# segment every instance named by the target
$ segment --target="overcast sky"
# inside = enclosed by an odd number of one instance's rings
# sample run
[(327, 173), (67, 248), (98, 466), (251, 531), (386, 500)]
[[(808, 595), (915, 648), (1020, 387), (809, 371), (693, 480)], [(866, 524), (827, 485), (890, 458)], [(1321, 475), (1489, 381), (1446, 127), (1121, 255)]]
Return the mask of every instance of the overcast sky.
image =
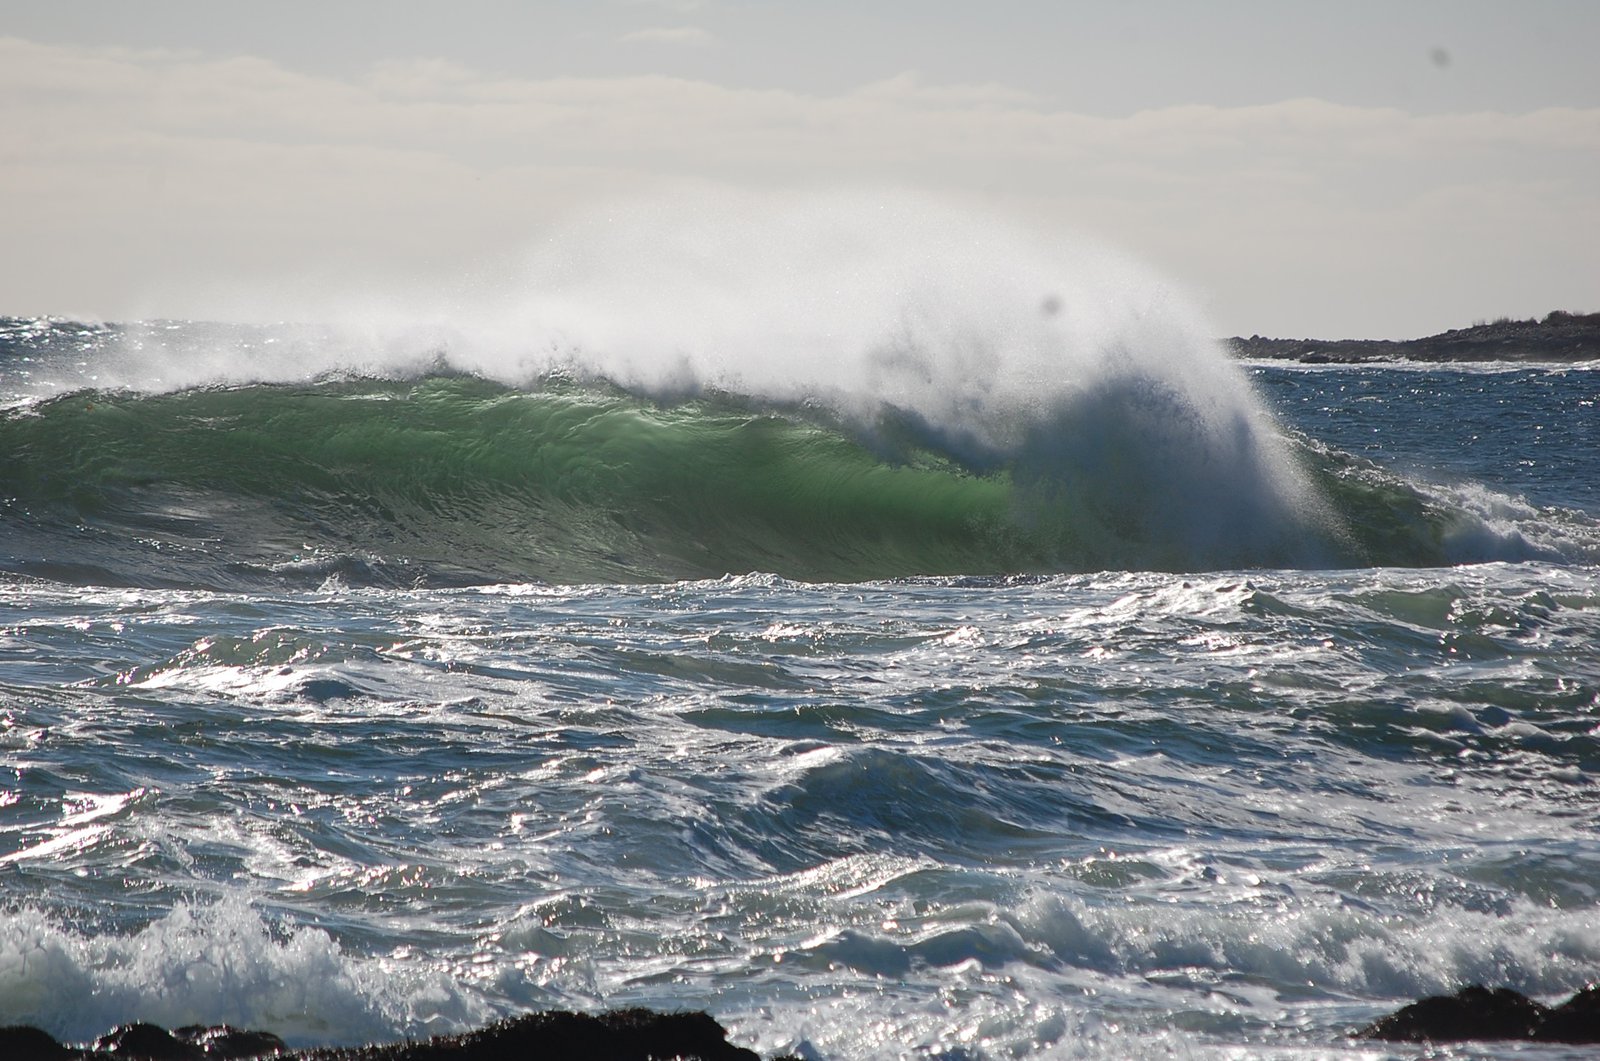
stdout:
[(120, 317), (239, 315), (240, 291), (259, 291), (262, 315), (300, 316), (331, 288), (408, 290), (452, 282), (520, 254), (575, 210), (682, 189), (900, 188), (950, 197), (1068, 239), (1083, 232), (1150, 264), (1190, 290), (1221, 333), (1407, 338), (1498, 316), (1600, 308), (1600, 4), (1589, 0), (1174, 3), (665, 0), (227, 3), (222, 0), (0, 2), (0, 313)]

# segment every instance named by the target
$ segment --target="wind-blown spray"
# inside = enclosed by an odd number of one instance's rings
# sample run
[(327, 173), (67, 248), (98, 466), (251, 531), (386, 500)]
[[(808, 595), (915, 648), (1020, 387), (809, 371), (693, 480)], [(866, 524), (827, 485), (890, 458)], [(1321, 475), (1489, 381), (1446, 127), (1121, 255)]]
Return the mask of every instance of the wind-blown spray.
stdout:
[[(182, 578), (230, 585), (240, 572), (298, 570), (307, 555), (367, 579), (392, 560), (426, 581), (620, 581), (692, 578), (759, 570), (812, 580), (1125, 569), (1194, 570), (1558, 556), (1280, 430), (1183, 294), (1142, 267), (1091, 243), (1028, 232), (1011, 222), (915, 197), (832, 194), (685, 199), (620, 207), (553, 232), (500, 279), (441, 295), (437, 305), (343, 312), (324, 325), (233, 327), (161, 322), (132, 327), (85, 358), (85, 341), (60, 345), (10, 391), (38, 408), (0, 424), (14, 461), (0, 485), (29, 506), (17, 540), (90, 521), (121, 527), (116, 548), (173, 535), (187, 558), (210, 557)], [(93, 562), (137, 583), (156, 577), (97, 555)], [(37, 396), (89, 388), (95, 398), (37, 403)], [(173, 578), (171, 552), (159, 558), (160, 580)]]
[(1019, 489), (1016, 515), (1031, 528), (1046, 522), (1067, 566), (1249, 565), (1316, 562), (1331, 557), (1340, 536), (1248, 384), (1179, 291), (1141, 266), (1087, 240), (1051, 240), (996, 218), (914, 196), (833, 195), (724, 197), (638, 205), (591, 217), (550, 238), (534, 253), (513, 297), (495, 292), (449, 340), (451, 364), (509, 382), (565, 364), (657, 396), (680, 397), (712, 388), (772, 402), (821, 404), (882, 441), (886, 419), (920, 445), (950, 454), (971, 471), (1006, 469)]

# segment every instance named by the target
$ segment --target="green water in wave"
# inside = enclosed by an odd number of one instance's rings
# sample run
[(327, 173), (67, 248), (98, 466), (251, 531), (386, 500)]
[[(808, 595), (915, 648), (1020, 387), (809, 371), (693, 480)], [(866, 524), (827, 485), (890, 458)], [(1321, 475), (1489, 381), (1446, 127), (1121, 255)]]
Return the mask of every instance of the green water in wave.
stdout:
[[(426, 584), (542, 580), (556, 583), (658, 581), (763, 571), (809, 581), (851, 581), (929, 575), (1002, 575), (1112, 569), (1187, 570), (1305, 566), (1426, 566), (1455, 561), (1446, 539), (1465, 514), (1442, 508), (1399, 479), (1351, 456), (1304, 441), (1296, 453), (1333, 515), (1322, 525), (1288, 516), (1254, 540), (1188, 540), (1182, 505), (1133, 473), (1047, 465), (991, 452), (969, 465), (914, 418), (886, 415), (873, 425), (851, 426), (821, 408), (772, 406), (725, 394), (662, 404), (608, 385), (552, 380), (522, 391), (473, 377), (438, 375), (416, 380), (353, 380), (192, 390), (164, 395), (82, 392), (0, 414), (0, 504), (10, 548), (0, 548), (0, 567), (59, 578), (138, 584), (226, 585), (338, 571), (350, 580)], [(1278, 517), (1266, 510), (1234, 524), (1251, 532)], [(1160, 462), (1154, 446), (1141, 459)]]
[(122, 531), (165, 547), (168, 564), (183, 550), (216, 561), (266, 563), (320, 551), (360, 550), (463, 579), (657, 580), (762, 570), (814, 580), (1051, 570), (1059, 561), (1045, 536), (1027, 533), (1012, 518), (1012, 487), (1005, 472), (975, 475), (926, 450), (889, 463), (825, 420), (770, 413), (732, 399), (709, 399), (662, 407), (612, 389), (554, 383), (534, 392), (514, 391), (476, 378), (434, 377), (412, 382), (359, 380), (310, 386), (203, 389), (162, 396), (83, 393), (45, 403), (0, 420), (0, 446), (11, 456), (0, 478), (13, 517), (75, 521), (104, 534)]

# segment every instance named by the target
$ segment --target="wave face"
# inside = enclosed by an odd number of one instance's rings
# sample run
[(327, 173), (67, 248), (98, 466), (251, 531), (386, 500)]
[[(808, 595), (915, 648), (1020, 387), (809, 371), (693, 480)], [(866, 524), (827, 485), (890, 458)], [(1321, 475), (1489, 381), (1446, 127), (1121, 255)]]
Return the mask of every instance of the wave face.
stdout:
[(497, 290), (439, 308), (351, 316), (328, 327), (245, 327), (169, 322), (119, 328), (17, 320), (0, 329), (0, 386), (11, 402), (0, 423), (9, 569), (74, 581), (225, 586), (327, 578), (395, 585), (530, 580), (561, 582), (674, 580), (762, 570), (804, 580), (1341, 565), (1426, 565), (1487, 558), (1563, 559), (1567, 554), (1488, 527), (1466, 508), (1280, 428), (1180, 295), (1139, 268), (1100, 251), (1051, 246), (992, 221), (925, 203), (835, 197), (642, 208), (572, 227)]
[(1417, 566), (1451, 561), (1449, 530), (1466, 519), (1376, 468), (1343, 454), (1302, 444), (1305, 466), (1341, 515), (1319, 526), (1255, 493), (1248, 452), (1232, 457), (1227, 504), (1211, 505), (1206, 482), (1182, 484), (1193, 424), (1160, 424), (1128, 394), (1102, 398), (1032, 427), (1013, 453), (963, 453), (910, 413), (885, 411), (870, 426), (851, 425), (824, 412), (756, 406), (747, 398), (713, 394), (666, 405), (613, 387), (554, 380), (537, 389), (516, 389), (474, 377), (431, 376), (411, 381), (369, 380), (188, 390), (162, 395), (86, 391), (10, 411), (0, 422), (0, 448), (13, 457), (0, 472), (13, 548), (9, 567), (50, 577), (127, 584), (253, 585), (340, 577), (351, 583), (596, 582), (673, 580), (759, 570), (812, 581), (845, 581), (923, 575), (998, 575), (1108, 569), (1190, 570), (1337, 562)]
[(846, 435), (800, 419), (750, 412), (732, 401), (705, 400), (667, 408), (605, 389), (562, 387), (523, 393), (475, 378), (431, 378), (408, 383), (367, 381), (310, 387), (260, 386), (156, 396), (77, 394), (9, 418), (1, 429), (7, 451), (26, 455), (4, 473), (5, 490), (36, 519), (85, 527), (211, 567), (210, 579), (250, 574), (246, 565), (288, 572), (320, 557), (380, 558), (390, 577), (468, 580), (536, 579), (560, 582), (659, 580), (755, 569), (826, 579), (1037, 568), (1048, 564), (1045, 535), (1027, 536), (1007, 518), (1011, 490), (1004, 476), (970, 476), (925, 451), (906, 462), (886, 462)]

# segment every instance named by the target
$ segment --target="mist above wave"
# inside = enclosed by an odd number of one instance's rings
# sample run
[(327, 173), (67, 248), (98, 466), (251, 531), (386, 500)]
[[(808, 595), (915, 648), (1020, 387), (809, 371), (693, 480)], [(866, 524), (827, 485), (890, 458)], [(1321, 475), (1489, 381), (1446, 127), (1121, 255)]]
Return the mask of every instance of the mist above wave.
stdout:
[[(104, 386), (163, 391), (212, 384), (303, 381), (334, 372), (403, 377), (441, 365), (517, 386), (557, 369), (603, 376), (629, 387), (670, 395), (708, 386), (779, 400), (818, 398), (853, 407), (894, 404), (941, 423), (996, 437), (1016, 414), (1039, 410), (1110, 375), (1140, 371), (1178, 385), (1197, 403), (1234, 404), (1240, 380), (1180, 291), (1135, 262), (1087, 242), (1026, 231), (1009, 220), (914, 196), (836, 195), (724, 196), (636, 203), (573, 221), (543, 238), (517, 267), (491, 278), (474, 275), (430, 303), (351, 293), (299, 311), (312, 324), (226, 331), (162, 321), (131, 327), (117, 348), (76, 367)], [(232, 316), (260, 320), (244, 296)]]
[(714, 389), (771, 401), (820, 405), (872, 434), (887, 409), (898, 428), (976, 468), (1009, 466), (1037, 510), (1069, 497), (1077, 511), (1098, 513), (1096, 551), (1131, 534), (1177, 541), (1170, 563), (1186, 565), (1228, 543), (1231, 556), (1314, 562), (1337, 534), (1244, 378), (1180, 291), (1139, 264), (1087, 241), (1028, 231), (1010, 220), (920, 197), (839, 193), (807, 195), (723, 195), (629, 204), (573, 221), (540, 242), (518, 268), (494, 280), (477, 279), (428, 306), (365, 300), (329, 313), (327, 326), (259, 330), (233, 344), (167, 324), (134, 329), (116, 357), (97, 365), (96, 385), (166, 390), (221, 384), (300, 381), (328, 375), (409, 376), (446, 368), (520, 386), (554, 373), (606, 379), (653, 398), (676, 399)]

